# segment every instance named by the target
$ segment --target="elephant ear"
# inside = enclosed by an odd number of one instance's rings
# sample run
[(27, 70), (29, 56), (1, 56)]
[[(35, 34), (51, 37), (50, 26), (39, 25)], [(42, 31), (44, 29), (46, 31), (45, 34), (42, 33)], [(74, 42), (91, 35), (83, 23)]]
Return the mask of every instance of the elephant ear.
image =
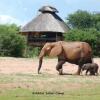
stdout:
[(52, 48), (49, 54), (49, 56), (51, 56), (52, 57), (57, 56), (62, 52), (62, 48), (61, 44), (55, 44)]

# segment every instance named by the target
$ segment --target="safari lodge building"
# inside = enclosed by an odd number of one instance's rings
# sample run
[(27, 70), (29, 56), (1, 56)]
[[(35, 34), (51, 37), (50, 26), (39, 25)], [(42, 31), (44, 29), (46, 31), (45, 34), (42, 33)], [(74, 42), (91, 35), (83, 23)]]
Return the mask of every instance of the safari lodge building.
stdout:
[(28, 23), (23, 27), (22, 26), (21, 33), (25, 35), (26, 35), (28, 44), (31, 45), (39, 47), (43, 46), (46, 42), (53, 42), (61, 40), (63, 40), (63, 34), (69, 30), (68, 26), (64, 23), (64, 21), (55, 13), (58, 13), (58, 10), (56, 8), (49, 6), (43, 6), (43, 7), (39, 9), (40, 14), (34, 19)]

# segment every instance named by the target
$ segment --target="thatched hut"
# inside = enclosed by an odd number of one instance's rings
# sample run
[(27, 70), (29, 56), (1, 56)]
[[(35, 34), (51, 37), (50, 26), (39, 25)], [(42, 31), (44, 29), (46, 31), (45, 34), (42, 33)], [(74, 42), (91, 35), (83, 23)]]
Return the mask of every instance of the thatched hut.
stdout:
[(53, 42), (61, 40), (63, 40), (63, 33), (67, 32), (69, 29), (68, 27), (64, 22), (56, 13), (58, 13), (57, 9), (53, 7), (49, 6), (44, 6), (38, 10), (41, 12), (35, 19), (34, 19), (28, 23), (21, 29), (21, 33), (26, 35), (28, 40), (28, 43), (31, 45), (38, 46), (42, 46), (47, 42)]

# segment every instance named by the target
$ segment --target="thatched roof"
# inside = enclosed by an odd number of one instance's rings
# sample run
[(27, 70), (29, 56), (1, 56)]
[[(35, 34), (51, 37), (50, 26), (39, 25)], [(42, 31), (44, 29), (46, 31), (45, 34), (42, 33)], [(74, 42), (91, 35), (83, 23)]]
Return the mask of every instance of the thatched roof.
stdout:
[(55, 13), (58, 12), (56, 8), (49, 6), (44, 6), (40, 9), (38, 10), (42, 13), (39, 15), (34, 19), (25, 25), (21, 30), (21, 32), (59, 32), (63, 33), (68, 31), (69, 30), (68, 26), (64, 23), (64, 21)]

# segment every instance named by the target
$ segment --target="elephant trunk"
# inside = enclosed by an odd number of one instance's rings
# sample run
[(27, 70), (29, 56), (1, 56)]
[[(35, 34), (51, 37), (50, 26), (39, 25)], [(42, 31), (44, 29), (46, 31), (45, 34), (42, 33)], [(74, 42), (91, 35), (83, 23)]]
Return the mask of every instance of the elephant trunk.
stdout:
[(39, 60), (38, 72), (38, 75), (41, 68), (43, 59), (43, 58), (44, 57), (40, 57)]
[(39, 56), (39, 62), (38, 71), (38, 75), (39, 73), (39, 72), (42, 66), (43, 58), (45, 54), (45, 51), (42, 49)]

